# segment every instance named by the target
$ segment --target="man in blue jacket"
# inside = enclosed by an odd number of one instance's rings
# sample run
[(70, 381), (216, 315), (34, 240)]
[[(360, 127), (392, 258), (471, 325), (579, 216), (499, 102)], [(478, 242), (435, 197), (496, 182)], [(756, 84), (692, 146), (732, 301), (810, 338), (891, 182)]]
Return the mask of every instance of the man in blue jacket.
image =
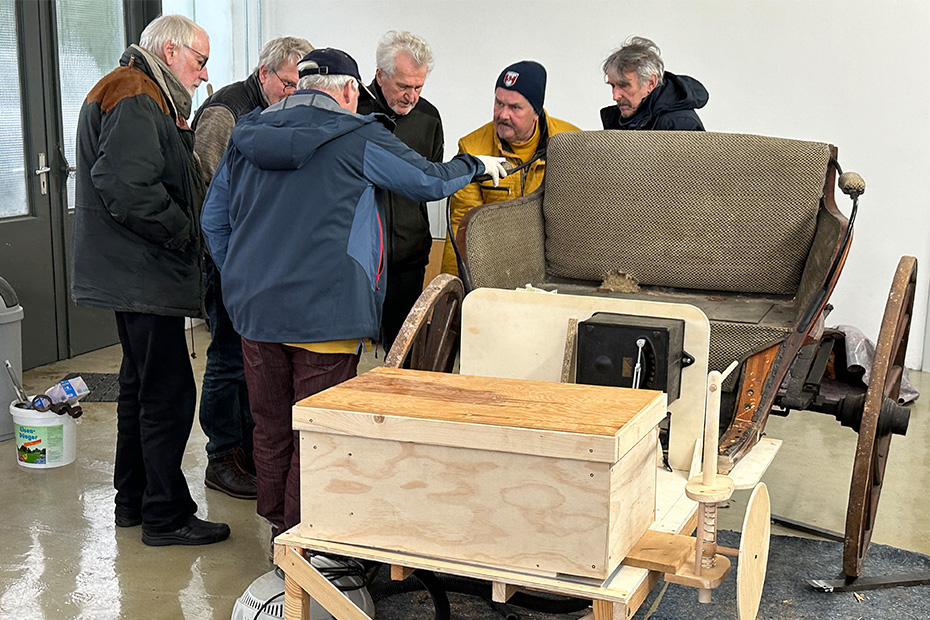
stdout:
[(604, 61), (603, 70), (607, 84), (611, 87), (614, 105), (602, 108), (600, 112), (604, 129), (649, 130), (672, 130), (703, 131), (704, 127), (695, 110), (704, 106), (708, 100), (708, 93), (702, 84), (693, 78), (665, 71), (659, 48), (651, 40), (640, 37), (632, 37), (619, 49), (613, 53)]
[(211, 254), (222, 275), (226, 306), (236, 330), (241, 335), (251, 411), (255, 423), (254, 451), (257, 479), (257, 510), (278, 533), (299, 523), (299, 458), (296, 435), (291, 428), (291, 408), (296, 401), (355, 376), (360, 352), (378, 337), (385, 286), (384, 218), (378, 195), (385, 189), (421, 201), (437, 200), (456, 192), (484, 172), (496, 179), (506, 176), (499, 158), (460, 155), (446, 163), (431, 163), (406, 146), (381, 124), (387, 117), (355, 115), (361, 82), (356, 62), (342, 51), (328, 48), (313, 50), (300, 61), (298, 91), (276, 105), (241, 116), (211, 184), (202, 213), (202, 225)]

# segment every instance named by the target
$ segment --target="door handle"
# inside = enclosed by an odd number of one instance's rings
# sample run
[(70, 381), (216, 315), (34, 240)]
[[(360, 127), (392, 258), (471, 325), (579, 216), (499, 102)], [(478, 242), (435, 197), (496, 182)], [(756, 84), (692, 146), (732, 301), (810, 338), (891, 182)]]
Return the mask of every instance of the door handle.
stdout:
[(38, 167), (35, 171), (35, 175), (39, 176), (40, 184), (40, 189), (41, 195), (48, 195), (48, 173), (52, 170), (47, 164), (46, 153), (38, 153)]

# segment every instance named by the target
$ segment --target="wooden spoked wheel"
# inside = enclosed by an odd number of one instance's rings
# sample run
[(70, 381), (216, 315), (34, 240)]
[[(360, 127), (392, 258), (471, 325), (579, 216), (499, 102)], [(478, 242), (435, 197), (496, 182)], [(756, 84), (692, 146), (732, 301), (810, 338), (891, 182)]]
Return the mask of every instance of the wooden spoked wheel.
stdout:
[(879, 334), (861, 421), (851, 483), (847, 512), (843, 559), (843, 570), (846, 576), (855, 578), (860, 575), (872, 534), (891, 440), (891, 431), (881, 427), (879, 422), (885, 398), (896, 402), (902, 379), (916, 284), (917, 262), (913, 257), (906, 256), (901, 258), (888, 296)]
[(417, 300), (407, 317), (385, 360), (385, 366), (391, 367), (442, 372), (451, 372), (454, 362), (461, 329), (461, 308), (464, 292), (461, 279), (447, 274), (441, 274), (433, 279)]

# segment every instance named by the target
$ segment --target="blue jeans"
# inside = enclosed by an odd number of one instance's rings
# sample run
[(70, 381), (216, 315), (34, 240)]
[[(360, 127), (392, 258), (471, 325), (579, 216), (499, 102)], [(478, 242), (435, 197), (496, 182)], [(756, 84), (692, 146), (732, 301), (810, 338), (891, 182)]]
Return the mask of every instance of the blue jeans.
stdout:
[(206, 257), (204, 263), (205, 306), (212, 340), (207, 350), (207, 359), (202, 388), (199, 413), (200, 424), (208, 439), (206, 447), (208, 458), (224, 457), (240, 447), (248, 454), (252, 453), (252, 437), (254, 426), (251, 415), (242, 357), (241, 339), (234, 329), (224, 304), (222, 295), (220, 273), (211, 259)]

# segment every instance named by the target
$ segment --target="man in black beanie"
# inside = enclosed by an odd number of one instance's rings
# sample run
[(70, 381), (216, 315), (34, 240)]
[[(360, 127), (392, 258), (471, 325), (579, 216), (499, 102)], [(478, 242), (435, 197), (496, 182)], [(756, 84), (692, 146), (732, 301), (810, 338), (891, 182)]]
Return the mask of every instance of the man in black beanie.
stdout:
[[(577, 131), (579, 127), (548, 116), (543, 106), (544, 102), (547, 76), (545, 68), (537, 62), (525, 60), (506, 67), (498, 77), (495, 87), (493, 120), (458, 141), (459, 153), (504, 157), (515, 167), (532, 161), (528, 167), (501, 180), (499, 186), (493, 187), (490, 182), (470, 184), (451, 197), (450, 213), (453, 232), (457, 231), (459, 222), (470, 209), (483, 204), (516, 198), (530, 193), (540, 186), (544, 177), (546, 145), (550, 136), (563, 131)], [(458, 274), (455, 256), (452, 246), (454, 240), (447, 238), (442, 265), (443, 273)]]

